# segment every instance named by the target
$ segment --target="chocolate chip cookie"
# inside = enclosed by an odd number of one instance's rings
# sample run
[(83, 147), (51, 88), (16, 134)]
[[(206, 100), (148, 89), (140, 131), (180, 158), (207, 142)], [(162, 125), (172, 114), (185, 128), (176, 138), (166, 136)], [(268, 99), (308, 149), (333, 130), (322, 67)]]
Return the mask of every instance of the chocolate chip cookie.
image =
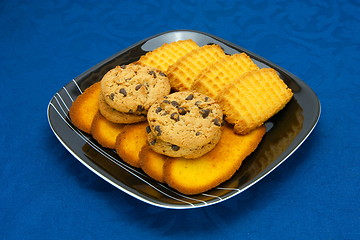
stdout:
[[(155, 136), (155, 134), (151, 132), (148, 132), (148, 144), (149, 142), (151, 148), (156, 152), (167, 156), (173, 157), (196, 158), (203, 156), (205, 154), (213, 149), (216, 145), (220, 139), (221, 135), (221, 131), (218, 131), (216, 136), (209, 142), (206, 144), (202, 146), (195, 146), (197, 147), (189, 146), (191, 147), (185, 146), (180, 146), (167, 142), (161, 140)], [(151, 129), (148, 126), (147, 130)]]
[(154, 151), (164, 154), (168, 156), (177, 157), (181, 156), (190, 158), (204, 154), (212, 149), (220, 139), (223, 116), (221, 108), (212, 98), (200, 93), (188, 91), (176, 92), (164, 97), (152, 105), (148, 112), (147, 119), (149, 123), (148, 132), (148, 140)]
[(103, 116), (109, 121), (115, 123), (129, 124), (134, 123), (141, 122), (146, 120), (146, 114), (141, 115), (137, 114), (126, 113), (120, 112), (114, 109), (107, 104), (103, 95), (100, 92), (99, 97), (99, 110), (102, 116)]
[(152, 67), (135, 64), (129, 64), (115, 67), (105, 74), (101, 81), (101, 85), (102, 93), (107, 104), (113, 108), (120, 112), (141, 115), (146, 114), (151, 105), (158, 99), (170, 93), (170, 84), (166, 74)]

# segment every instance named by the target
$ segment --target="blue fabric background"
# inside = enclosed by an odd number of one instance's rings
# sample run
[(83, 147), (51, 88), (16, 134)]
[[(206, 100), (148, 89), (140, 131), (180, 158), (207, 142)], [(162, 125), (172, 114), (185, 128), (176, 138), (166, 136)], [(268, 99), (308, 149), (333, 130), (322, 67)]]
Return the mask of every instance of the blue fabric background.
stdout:
[[(163, 1), (128, 0), (124, 1), (35, 1), (1, 0), (0, 5), (0, 154), (0, 239), (123, 239), (272, 239), (360, 239), (360, 185), (359, 142), (360, 10), (360, 1), (291, 1), (287, 0), (267, 1), (217, 1), (213, 0)], [(301, 78), (317, 93), (322, 105), (322, 114), (318, 125), (305, 143), (283, 164), (259, 183), (232, 199), (210, 207), (190, 210), (167, 210), (143, 203), (114, 188), (91, 172), (75, 159), (58, 141), (48, 125), (46, 113), (47, 104), (55, 92), (75, 77), (95, 64), (130, 45), (158, 33), (177, 29), (191, 29), (211, 33), (243, 47), (272, 61)]]

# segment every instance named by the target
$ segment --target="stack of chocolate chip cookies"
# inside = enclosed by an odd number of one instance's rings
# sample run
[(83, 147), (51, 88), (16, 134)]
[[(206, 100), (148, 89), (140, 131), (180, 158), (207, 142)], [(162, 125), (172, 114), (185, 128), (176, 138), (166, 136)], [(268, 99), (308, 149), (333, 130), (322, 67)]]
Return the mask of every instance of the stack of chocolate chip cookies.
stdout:
[(133, 64), (116, 67), (105, 74), (101, 81), (101, 93), (99, 97), (99, 109), (102, 115), (112, 122), (119, 123), (131, 123), (140, 122), (146, 120), (146, 114), (151, 105), (159, 98), (169, 94), (170, 92), (170, 84), (168, 79), (164, 73), (152, 67)]

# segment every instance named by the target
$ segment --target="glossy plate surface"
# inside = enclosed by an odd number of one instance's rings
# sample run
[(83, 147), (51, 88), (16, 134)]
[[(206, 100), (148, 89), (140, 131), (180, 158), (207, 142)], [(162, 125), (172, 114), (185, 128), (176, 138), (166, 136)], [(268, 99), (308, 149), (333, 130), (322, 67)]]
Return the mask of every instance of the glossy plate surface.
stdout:
[[(284, 161), (305, 141), (316, 125), (320, 116), (320, 103), (316, 95), (309, 86), (297, 77), (278, 66), (257, 55), (230, 42), (209, 34), (190, 30), (178, 30), (159, 34), (137, 43), (99, 63), (71, 81), (53, 96), (49, 103), (47, 111), (49, 124), (57, 138), (72, 155), (89, 169), (114, 186), (126, 193), (140, 200), (153, 205), (166, 208), (181, 209), (203, 207), (218, 203), (235, 196), (253, 185), (272, 171)], [(267, 131), (262, 141), (254, 153), (247, 157), (240, 168), (232, 178), (213, 189), (205, 193), (192, 196), (186, 196), (173, 190), (166, 185), (153, 180), (139, 169), (130, 166), (123, 162), (114, 151), (102, 147), (89, 135), (84, 133), (73, 126), (68, 116), (69, 109), (75, 99), (88, 87), (94, 83), (99, 81), (106, 72), (118, 65), (127, 64), (138, 60), (140, 56), (164, 44), (185, 39), (192, 39), (201, 46), (208, 44), (219, 44), (227, 54), (246, 52), (260, 68), (269, 67), (276, 69), (284, 81), (294, 91), (294, 96), (284, 109), (274, 116), (266, 123)]]

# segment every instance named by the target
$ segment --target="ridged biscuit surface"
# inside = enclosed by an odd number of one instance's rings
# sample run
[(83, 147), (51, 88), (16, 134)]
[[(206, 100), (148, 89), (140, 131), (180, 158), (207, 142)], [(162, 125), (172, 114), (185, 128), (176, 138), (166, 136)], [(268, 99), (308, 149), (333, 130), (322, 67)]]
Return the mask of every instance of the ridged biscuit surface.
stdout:
[(170, 65), (171, 65), (184, 55), (194, 49), (199, 48), (195, 41), (189, 39), (187, 40), (182, 40), (175, 42), (170, 43), (166, 43), (152, 51), (142, 56), (137, 63), (143, 65), (150, 66), (158, 69), (161, 71), (166, 71)]
[(288, 87), (279, 76), (275, 70), (270, 68), (265, 68), (246, 73), (225, 87), (220, 93), (216, 99), (221, 106), (227, 122), (234, 124), (234, 131), (239, 134), (245, 134), (259, 126), (279, 111), (289, 102), (293, 95), (292, 91)]
[(213, 98), (215, 98), (224, 87), (232, 81), (246, 72), (259, 69), (259, 68), (251, 59), (247, 54), (241, 53), (227, 56), (214, 63), (203, 70), (199, 75), (196, 80), (193, 84), (191, 88), (196, 91), (207, 95)]
[(216, 45), (206, 45), (197, 49), (193, 50), (182, 57), (167, 69), (166, 73), (170, 81), (171, 86), (173, 90), (179, 91), (183, 91), (190, 90), (191, 86), (201, 71), (213, 63), (226, 56), (220, 46)]

